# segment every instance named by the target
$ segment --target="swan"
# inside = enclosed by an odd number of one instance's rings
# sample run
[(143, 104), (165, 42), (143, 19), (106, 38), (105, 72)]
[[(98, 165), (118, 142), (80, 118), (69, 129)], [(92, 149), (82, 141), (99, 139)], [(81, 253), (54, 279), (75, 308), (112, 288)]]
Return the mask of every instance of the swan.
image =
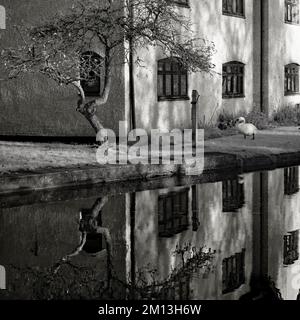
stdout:
[(236, 126), (240, 133), (243, 134), (245, 139), (248, 137), (246, 136), (252, 136), (254, 141), (255, 139), (255, 135), (256, 135), (258, 130), (254, 125), (250, 123), (246, 123), (246, 121), (244, 117), (240, 117), (236, 122), (237, 122)]

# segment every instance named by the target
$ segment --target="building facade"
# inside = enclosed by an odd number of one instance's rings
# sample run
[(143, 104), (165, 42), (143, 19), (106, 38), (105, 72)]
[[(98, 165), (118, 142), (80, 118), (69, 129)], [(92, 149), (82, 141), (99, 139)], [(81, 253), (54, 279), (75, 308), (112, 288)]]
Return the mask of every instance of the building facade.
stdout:
[[(165, 60), (161, 51), (156, 48), (146, 48), (139, 51), (134, 58), (141, 58), (146, 68), (135, 66), (132, 71), (126, 64), (114, 71), (113, 84), (108, 101), (97, 113), (104, 126), (117, 131), (119, 121), (126, 121), (129, 127), (132, 102), (130, 98), (130, 72), (134, 83), (134, 99), (136, 118), (136, 127), (148, 130), (154, 129), (191, 128), (191, 98), (192, 90), (197, 90), (200, 95), (198, 106), (198, 124), (216, 123), (219, 113), (246, 114), (252, 111), (263, 111), (270, 116), (279, 109), (288, 106), (296, 106), (300, 103), (299, 80), (300, 48), (299, 0), (180, 0), (173, 3), (182, 14), (189, 18), (196, 36), (211, 41), (215, 44), (216, 50), (213, 60), (215, 67), (213, 75), (180, 71), (175, 61)], [(30, 76), (7, 83), (0, 80), (0, 135), (31, 135), (86, 136), (94, 134), (85, 119), (75, 111), (77, 96), (75, 91), (63, 88), (57, 88), (55, 84), (38, 76)], [(20, 5), (17, 1), (1, 0), (1, 4), (9, 14), (7, 18), (5, 30), (0, 30), (0, 44), (4, 47), (15, 45), (18, 37), (12, 26), (17, 23), (33, 24), (45, 17), (67, 8), (70, 4), (70, 0), (55, 2), (49, 0), (43, 1), (32, 0)], [(97, 52), (97, 48), (87, 48), (87, 50)], [(0, 66), (0, 73), (4, 72)]]

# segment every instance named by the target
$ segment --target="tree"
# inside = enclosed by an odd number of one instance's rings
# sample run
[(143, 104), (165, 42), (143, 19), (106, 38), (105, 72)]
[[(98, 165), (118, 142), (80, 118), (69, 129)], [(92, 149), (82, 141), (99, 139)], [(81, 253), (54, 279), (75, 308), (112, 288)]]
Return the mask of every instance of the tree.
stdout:
[[(214, 44), (193, 35), (191, 23), (181, 14), (179, 8), (170, 0), (81, 0), (73, 3), (72, 7), (66, 12), (50, 19), (40, 25), (36, 26), (18, 28), (22, 37), (22, 45), (15, 48), (5, 48), (1, 53), (1, 58), (8, 72), (10, 78), (15, 78), (25, 73), (40, 73), (62, 85), (74, 85), (78, 91), (80, 98), (78, 102), (77, 109), (89, 122), (97, 134), (103, 127), (96, 114), (96, 109), (107, 101), (110, 90), (112, 78), (112, 69), (117, 62), (116, 56), (123, 55), (122, 63), (128, 62), (129, 49), (133, 55), (142, 47), (154, 46), (159, 47), (167, 57), (175, 57), (179, 60), (183, 67), (192, 72), (211, 72), (214, 66), (211, 61), (214, 50)], [(88, 102), (81, 82), (88, 82), (102, 75), (104, 79), (100, 96)], [(88, 53), (81, 55), (92, 43), (96, 43), (101, 49), (101, 59), (94, 59), (93, 55)], [(138, 59), (134, 63), (141, 63)]]

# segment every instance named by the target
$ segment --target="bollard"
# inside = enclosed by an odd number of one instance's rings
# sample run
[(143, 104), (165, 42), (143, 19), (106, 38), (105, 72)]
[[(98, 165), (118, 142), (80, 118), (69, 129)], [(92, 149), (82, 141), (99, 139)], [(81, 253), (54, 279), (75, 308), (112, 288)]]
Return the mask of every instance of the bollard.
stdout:
[(196, 146), (196, 132), (198, 124), (197, 109), (197, 104), (199, 97), (198, 91), (197, 90), (193, 90), (192, 95), (192, 102), (191, 100), (192, 108), (191, 112), (192, 128), (192, 140), (193, 146)]

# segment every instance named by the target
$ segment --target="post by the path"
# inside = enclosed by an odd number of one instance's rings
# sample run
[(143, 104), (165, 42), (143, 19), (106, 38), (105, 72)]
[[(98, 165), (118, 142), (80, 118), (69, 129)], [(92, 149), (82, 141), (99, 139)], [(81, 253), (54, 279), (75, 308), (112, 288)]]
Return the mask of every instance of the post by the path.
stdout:
[(192, 127), (192, 140), (193, 146), (196, 146), (196, 132), (198, 125), (198, 118), (197, 105), (199, 97), (199, 94), (197, 90), (193, 90), (192, 93), (192, 99), (191, 103), (192, 107), (191, 113)]

